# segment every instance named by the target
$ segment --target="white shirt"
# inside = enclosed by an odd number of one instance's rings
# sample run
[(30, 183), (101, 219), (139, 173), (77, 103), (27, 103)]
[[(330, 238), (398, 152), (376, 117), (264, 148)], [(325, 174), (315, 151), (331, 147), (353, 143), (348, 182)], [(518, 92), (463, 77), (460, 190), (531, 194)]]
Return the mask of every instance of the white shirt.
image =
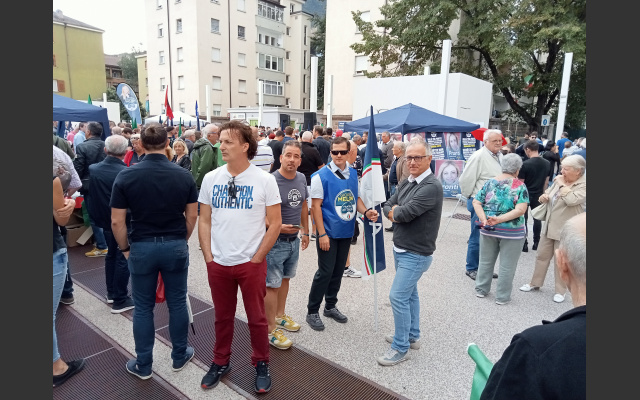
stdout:
[(274, 163), (274, 159), (273, 152), (270, 146), (264, 145), (258, 145), (257, 153), (252, 160), (250, 160), (251, 164), (256, 166), (267, 172), (269, 172), (272, 164)]
[[(311, 181), (309, 196), (311, 198), (317, 198), (324, 199), (324, 193), (322, 183), (320, 178), (318, 174), (312, 176)], [(346, 169), (340, 170), (345, 179), (349, 179), (350, 173), (350, 166), (347, 161), (345, 168)], [(334, 173), (339, 170), (339, 169), (332, 160), (328, 165), (328, 166)]]

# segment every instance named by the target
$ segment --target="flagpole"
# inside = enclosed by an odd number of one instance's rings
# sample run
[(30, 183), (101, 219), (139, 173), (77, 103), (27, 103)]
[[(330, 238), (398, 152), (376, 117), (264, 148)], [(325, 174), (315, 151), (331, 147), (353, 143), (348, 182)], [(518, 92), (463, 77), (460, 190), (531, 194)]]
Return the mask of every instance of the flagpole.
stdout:
[[(376, 230), (377, 226), (377, 219), (373, 224), (372, 234), (373, 250), (373, 266), (374, 288), (374, 326), (375, 332), (378, 332), (378, 312), (377, 298), (378, 300), (377, 291), (377, 267), (376, 238), (377, 234)], [(372, 207), (375, 209), (375, 179), (371, 179), (371, 184), (370, 199)], [(371, 172), (373, 175), (373, 161), (375, 155), (371, 154)], [(370, 118), (373, 118), (373, 108), (371, 105), (371, 114)], [(375, 131), (374, 130), (373, 134), (375, 138)]]

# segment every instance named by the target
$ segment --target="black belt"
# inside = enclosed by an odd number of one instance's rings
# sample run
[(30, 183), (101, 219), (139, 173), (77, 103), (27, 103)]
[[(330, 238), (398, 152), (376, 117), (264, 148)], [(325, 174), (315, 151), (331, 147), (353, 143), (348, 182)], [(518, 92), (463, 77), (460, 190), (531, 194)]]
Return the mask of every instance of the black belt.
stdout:
[(133, 240), (131, 241), (134, 242), (163, 242), (177, 240), (186, 240), (186, 236), (170, 235), (169, 236), (153, 237), (146, 237)]
[(288, 242), (292, 242), (299, 238), (297, 237), (299, 236), (285, 237), (279, 236), (277, 240)]

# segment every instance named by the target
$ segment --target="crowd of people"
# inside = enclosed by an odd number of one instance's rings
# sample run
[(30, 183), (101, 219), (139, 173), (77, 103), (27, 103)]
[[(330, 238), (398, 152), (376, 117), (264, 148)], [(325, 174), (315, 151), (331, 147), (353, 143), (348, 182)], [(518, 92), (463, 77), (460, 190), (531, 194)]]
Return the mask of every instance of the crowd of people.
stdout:
[[(381, 205), (382, 215), (393, 224), (384, 230), (392, 233), (395, 274), (389, 295), (394, 318), (394, 333), (385, 337), (391, 348), (376, 359), (380, 365), (391, 366), (410, 359), (409, 349), (420, 349), (420, 301), (417, 283), (433, 263), (443, 206), (443, 185), (457, 179), (472, 219), (466, 261), (466, 275), (475, 280), (475, 295), (483, 299), (491, 294), (492, 279), (497, 279), (495, 303), (504, 306), (511, 301), (513, 281), (520, 255), (527, 245), (529, 207), (533, 210), (533, 251), (537, 251), (536, 266), (531, 281), (519, 288), (525, 292), (541, 289), (552, 258), (555, 265), (555, 302), (562, 302), (570, 289), (574, 304), (586, 313), (586, 297), (573, 294), (574, 287), (586, 291), (586, 260), (577, 267), (576, 252), (584, 250), (577, 244), (566, 250), (565, 225), (575, 226), (573, 217), (586, 211), (586, 138), (574, 152), (563, 140), (564, 155), (558, 154), (559, 143), (539, 143), (533, 135), (519, 146), (504, 146), (500, 130), (486, 130), (482, 147), (471, 156), (461, 174), (456, 163), (441, 166), (437, 177), (432, 170), (432, 147), (419, 135), (406, 142), (395, 140), (389, 132), (382, 133), (380, 143), (367, 145), (367, 133), (353, 136), (319, 126), (303, 133), (289, 126), (283, 130), (252, 126), (236, 120), (222, 124), (208, 123), (200, 131), (153, 124), (135, 128), (122, 124), (111, 127), (112, 134), (103, 141), (101, 124), (94, 122), (76, 124), (63, 141), (54, 129), (53, 177), (54, 283), (53, 303), (54, 387), (60, 385), (83, 368), (85, 360), (64, 361), (57, 350), (55, 316), (58, 305), (74, 304), (73, 289), (66, 248), (65, 225), (75, 206), (72, 196), (76, 190), (82, 194), (94, 235), (94, 247), (86, 257), (105, 256), (106, 301), (114, 314), (133, 309), (133, 334), (137, 358), (127, 361), (126, 370), (141, 379), (151, 379), (155, 336), (153, 317), (158, 276), (162, 276), (170, 318), (172, 370), (180, 372), (196, 353), (188, 343), (187, 279), (189, 266), (188, 240), (196, 228), (216, 314), (212, 364), (200, 383), (203, 389), (214, 388), (229, 371), (237, 295), (240, 288), (250, 331), (256, 393), (267, 393), (273, 385), (269, 369), (269, 346), (285, 350), (294, 344), (285, 332), (297, 332), (302, 326), (286, 313), (286, 302), (301, 250), (307, 250), (311, 241), (315, 241), (318, 265), (309, 291), (305, 323), (313, 330), (325, 330), (322, 316), (346, 324), (349, 319), (337, 307), (342, 278), (360, 278), (361, 273), (351, 265), (350, 250), (359, 237), (358, 214), (366, 221), (378, 221), (379, 212), (368, 206), (359, 185), (366, 152), (372, 148), (380, 158), (387, 201)], [(552, 165), (557, 157), (561, 166), (555, 171)]]

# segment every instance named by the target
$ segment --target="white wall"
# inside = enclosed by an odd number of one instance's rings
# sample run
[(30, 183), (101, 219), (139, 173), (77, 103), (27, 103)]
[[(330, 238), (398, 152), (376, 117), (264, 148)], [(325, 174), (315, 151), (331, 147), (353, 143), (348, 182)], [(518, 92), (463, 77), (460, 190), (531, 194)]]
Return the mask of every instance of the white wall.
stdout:
[[(410, 103), (437, 112), (440, 75), (431, 75), (379, 78), (361, 80), (357, 79), (353, 80), (353, 120), (367, 116), (372, 104), (375, 113), (382, 112)], [(488, 82), (460, 73), (451, 73), (449, 77), (445, 115), (469, 122), (478, 123), (485, 127), (488, 125), (492, 98), (492, 84)]]
[[(108, 100), (106, 106), (108, 114), (108, 119), (115, 122), (116, 124), (120, 122), (120, 111), (119, 107), (121, 103), (119, 102), (109, 102)], [(101, 107), (105, 107), (102, 101), (98, 101), (92, 100), (92, 105)], [(88, 102), (84, 100), (79, 100), (85, 103)]]

